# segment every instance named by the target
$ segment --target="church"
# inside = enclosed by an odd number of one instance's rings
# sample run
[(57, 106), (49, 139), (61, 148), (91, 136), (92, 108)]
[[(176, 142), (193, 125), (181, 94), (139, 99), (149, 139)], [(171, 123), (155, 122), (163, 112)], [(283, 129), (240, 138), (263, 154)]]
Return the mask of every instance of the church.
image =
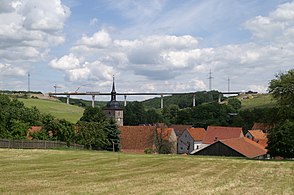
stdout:
[(123, 126), (123, 110), (119, 102), (117, 101), (116, 100), (116, 94), (115, 87), (114, 76), (113, 78), (113, 82), (111, 94), (111, 99), (107, 104), (103, 111), (106, 116), (106, 117), (110, 118), (114, 120), (118, 126)]

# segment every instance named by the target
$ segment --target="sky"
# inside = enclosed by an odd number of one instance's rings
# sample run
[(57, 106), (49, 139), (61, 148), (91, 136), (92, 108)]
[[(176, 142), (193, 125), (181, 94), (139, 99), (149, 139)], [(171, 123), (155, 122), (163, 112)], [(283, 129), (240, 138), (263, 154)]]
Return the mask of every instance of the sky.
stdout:
[[(187, 0), (183, 1), (173, 0), (124, 0), (120, 1), (112, 0), (94, 0), (90, 1), (74, 0), (52, 0), (48, 1), (32, 0), (0, 0), (0, 90), (29, 90), (28, 80), (30, 80), (30, 91), (54, 92), (54, 85), (58, 86), (57, 92), (87, 92), (91, 91), (110, 92), (114, 74), (117, 92), (192, 92), (209, 90), (209, 72), (212, 72), (211, 89), (221, 91), (228, 91), (228, 83), (231, 91), (256, 91), (262, 93), (267, 92), (268, 83), (277, 74), (294, 68), (294, 1), (280, 0), (268, 0), (264, 1), (250, 0)], [(135, 97), (139, 99), (148, 97)]]

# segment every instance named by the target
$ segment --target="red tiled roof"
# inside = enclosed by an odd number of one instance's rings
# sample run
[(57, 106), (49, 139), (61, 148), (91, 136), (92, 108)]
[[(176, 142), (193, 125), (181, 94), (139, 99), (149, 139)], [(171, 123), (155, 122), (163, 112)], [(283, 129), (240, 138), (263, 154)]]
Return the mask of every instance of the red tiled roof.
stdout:
[(173, 128), (177, 135), (177, 136), (181, 136), (183, 132), (187, 129), (192, 127), (192, 125), (185, 125), (173, 124), (175, 125), (171, 125), (170, 128)]
[(121, 147), (122, 151), (130, 151), (143, 152), (147, 148), (153, 148), (154, 142), (154, 134), (156, 131), (156, 127), (154, 126), (122, 126), (118, 128), (121, 132), (120, 136), (121, 138)]
[(42, 128), (42, 126), (32, 126), (32, 127), (28, 129), (27, 134), (27, 138), (31, 140), (32, 140), (32, 136), (30, 136), (31, 133), (35, 133), (40, 131)]
[(230, 127), (212, 126), (208, 126), (203, 142), (205, 144), (211, 144), (219, 140), (244, 137), (242, 130), (242, 128), (238, 127)]
[(256, 139), (266, 139), (267, 137), (266, 133), (265, 133), (261, 130), (248, 130), (249, 133)]
[(236, 138), (223, 140), (219, 141), (226, 145), (243, 155), (249, 158), (253, 158), (264, 155), (268, 152), (267, 151), (264, 147), (257, 143), (245, 137), (240, 137), (242, 138)]
[(195, 141), (202, 141), (204, 139), (206, 132), (204, 128), (195, 128), (191, 127), (193, 128), (188, 128), (187, 130), (191, 136), (194, 140)]
[(254, 123), (253, 128), (252, 126), (252, 130), (261, 130), (266, 132), (267, 131), (273, 128), (274, 126), (269, 124), (263, 123)]
[(254, 141), (261, 145), (265, 148), (267, 145), (268, 140), (267, 138), (267, 134), (265, 133), (261, 130), (249, 130), (248, 132), (252, 135), (254, 139), (252, 140)]

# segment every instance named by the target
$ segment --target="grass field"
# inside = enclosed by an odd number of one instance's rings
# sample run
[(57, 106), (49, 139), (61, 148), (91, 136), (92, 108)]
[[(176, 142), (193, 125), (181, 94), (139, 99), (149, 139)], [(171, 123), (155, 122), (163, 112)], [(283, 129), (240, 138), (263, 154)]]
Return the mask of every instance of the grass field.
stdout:
[(294, 194), (294, 161), (263, 161), (231, 158), (213, 157), (186, 156), (178, 155), (149, 155), (88, 151), (60, 150), (28, 150), (0, 149), (0, 194), (241, 194)]
[(272, 107), (276, 105), (276, 101), (274, 100), (270, 94), (258, 94), (256, 98), (250, 99), (245, 99), (241, 101), (242, 108), (241, 108), (242, 110), (246, 109), (261, 108), (268, 107)]
[(43, 113), (47, 114), (51, 114), (56, 117), (61, 119), (65, 119), (71, 122), (76, 123), (80, 118), (83, 114), (84, 109), (76, 106), (70, 105), (57, 101), (48, 100), (34, 99), (23, 99), (21, 98), (17, 100), (19, 100), (23, 102), (27, 107), (31, 107), (35, 106), (36, 107)]

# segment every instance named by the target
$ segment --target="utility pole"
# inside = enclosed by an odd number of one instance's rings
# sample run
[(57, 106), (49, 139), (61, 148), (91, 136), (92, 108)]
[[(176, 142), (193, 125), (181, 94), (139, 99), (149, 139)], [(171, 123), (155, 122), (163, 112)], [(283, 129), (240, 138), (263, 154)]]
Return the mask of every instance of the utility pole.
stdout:
[(58, 87), (56, 83), (53, 87), (54, 87), (55, 94), (57, 92), (57, 88), (61, 88), (59, 85)]
[(57, 90), (56, 91), (57, 85), (56, 84), (52, 87), (54, 87), (55, 94)]
[(30, 72), (28, 72), (28, 92), (30, 92)]
[(230, 78), (228, 76), (228, 92), (230, 92)]
[(209, 91), (213, 90), (212, 89), (212, 78), (213, 80), (211, 69), (210, 70), (209, 75), (208, 80), (209, 78)]

